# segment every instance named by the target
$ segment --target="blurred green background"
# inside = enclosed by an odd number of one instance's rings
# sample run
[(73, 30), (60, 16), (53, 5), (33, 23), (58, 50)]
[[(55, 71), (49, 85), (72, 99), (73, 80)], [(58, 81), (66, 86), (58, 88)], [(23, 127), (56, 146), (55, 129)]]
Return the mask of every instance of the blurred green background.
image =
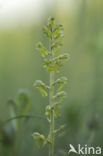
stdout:
[[(66, 156), (69, 148), (69, 144), (73, 144), (76, 148), (78, 144), (92, 146), (99, 146), (103, 148), (103, 0), (74, 0), (70, 1), (64, 0), (58, 1), (60, 0), (52, 1), (47, 0), (44, 2), (39, 4), (40, 6), (38, 13), (34, 8), (30, 22), (29, 17), (24, 19), (21, 11), (22, 18), (16, 22), (16, 16), (14, 21), (8, 21), (4, 23), (6, 25), (0, 24), (0, 121), (4, 121), (10, 117), (10, 113), (7, 101), (11, 97), (15, 98), (17, 95), (20, 88), (28, 89), (29, 91), (31, 108), (29, 114), (36, 114), (44, 116), (45, 107), (48, 103), (48, 99), (42, 98), (38, 91), (33, 86), (34, 80), (40, 79), (48, 83), (49, 76), (42, 67), (42, 59), (39, 53), (36, 49), (36, 42), (41, 41), (47, 46), (47, 41), (42, 32), (42, 28), (46, 23), (49, 16), (55, 16), (56, 22), (64, 25), (64, 32), (65, 36), (64, 41), (64, 45), (59, 51), (70, 53), (70, 60), (65, 65), (65, 66), (57, 76), (62, 75), (68, 77), (69, 80), (67, 86), (66, 84), (67, 97), (64, 102), (61, 109), (62, 114), (60, 118), (56, 120), (56, 128), (61, 124), (66, 124), (65, 135), (61, 137), (56, 137), (55, 144), (55, 156)], [(1, 138), (0, 145), (0, 156), (35, 156), (48, 156), (48, 147), (38, 150), (35, 145), (32, 136), (33, 131), (38, 131), (41, 133), (47, 134), (49, 130), (48, 122), (44, 119), (40, 118), (33, 118), (26, 121), (22, 119), (20, 126), (17, 132), (17, 136), (15, 139), (15, 144), (5, 143), (3, 144)], [(29, 11), (26, 13), (29, 15)]]

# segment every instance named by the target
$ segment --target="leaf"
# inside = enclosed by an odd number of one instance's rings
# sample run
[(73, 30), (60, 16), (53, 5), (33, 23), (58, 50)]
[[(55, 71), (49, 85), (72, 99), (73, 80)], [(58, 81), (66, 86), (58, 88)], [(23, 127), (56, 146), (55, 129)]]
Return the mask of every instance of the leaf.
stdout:
[(0, 128), (1, 132), (0, 130), (1, 135), (1, 139), (3, 146), (7, 147), (10, 146), (12, 147), (14, 145), (16, 137), (16, 129), (14, 128), (14, 124), (13, 126), (10, 122), (9, 124), (7, 124), (4, 126)]
[(47, 55), (48, 55), (48, 51), (40, 41), (37, 46), (40, 51), (40, 52), (43, 58), (44, 57)]
[(18, 110), (17, 105), (14, 99), (10, 98), (8, 101), (8, 105), (10, 109), (10, 113), (11, 117), (17, 116), (16, 115), (16, 114)]
[(29, 112), (30, 108), (30, 99), (28, 90), (22, 89), (20, 89), (18, 94), (17, 97), (17, 103), (19, 108), (19, 112), (17, 112), (21, 115), (25, 115)]
[[(10, 109), (10, 114), (11, 118), (17, 115), (18, 111), (18, 109), (16, 101), (14, 99), (10, 98), (8, 101), (9, 111)], [(18, 127), (18, 121), (17, 120), (13, 120), (12, 123), (15, 129), (15, 131)]]
[(47, 87), (45, 83), (40, 80), (36, 80), (36, 82), (34, 84), (35, 87), (39, 90), (43, 97), (44, 96), (48, 96), (48, 94), (46, 90), (44, 90), (49, 88), (48, 85)]

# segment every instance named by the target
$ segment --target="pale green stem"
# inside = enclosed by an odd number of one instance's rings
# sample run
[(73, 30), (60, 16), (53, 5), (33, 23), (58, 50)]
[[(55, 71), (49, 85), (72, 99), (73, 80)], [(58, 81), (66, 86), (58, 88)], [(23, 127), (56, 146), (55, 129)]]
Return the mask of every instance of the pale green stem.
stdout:
[(50, 102), (49, 100), (51, 109), (50, 114), (50, 140), (51, 142), (49, 146), (49, 156), (53, 156), (54, 148), (54, 106), (53, 99), (54, 89), (53, 85), (54, 79), (54, 72), (50, 72), (50, 100), (49, 98)]

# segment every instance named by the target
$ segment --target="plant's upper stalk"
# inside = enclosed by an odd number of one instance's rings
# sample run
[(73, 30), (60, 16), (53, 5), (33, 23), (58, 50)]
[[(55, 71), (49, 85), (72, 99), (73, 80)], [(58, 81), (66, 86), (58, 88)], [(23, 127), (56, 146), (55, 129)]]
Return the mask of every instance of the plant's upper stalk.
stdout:
[[(50, 49), (45, 47), (40, 41), (38, 44), (38, 49), (39, 49), (41, 54), (44, 59), (43, 66), (50, 74), (50, 82), (49, 86), (40, 80), (37, 80), (34, 85), (40, 91), (43, 96), (48, 96), (48, 92), (49, 94), (49, 106), (48, 104), (45, 110), (45, 114), (50, 125), (50, 133), (49, 133), (47, 138), (43, 135), (37, 132), (33, 133), (33, 137), (37, 146), (39, 147), (40, 145), (40, 141), (43, 141), (43, 145), (47, 144), (48, 142), (49, 146), (49, 156), (53, 156), (54, 146), (54, 141), (55, 133), (56, 133), (65, 127), (63, 126), (59, 126), (61, 127), (56, 130), (54, 128), (54, 118), (60, 116), (60, 107), (64, 97), (65, 97), (66, 93), (62, 90), (64, 88), (64, 84), (67, 82), (67, 78), (65, 77), (61, 77), (56, 80), (54, 80), (54, 74), (59, 72), (61, 67), (64, 66), (65, 61), (68, 59), (68, 54), (64, 54), (58, 55), (59, 48), (62, 46), (62, 40), (64, 35), (63, 32), (63, 26), (61, 25), (56, 25), (55, 23), (55, 19), (53, 18), (49, 18), (47, 26), (44, 27), (43, 30), (47, 37), (48, 37), (50, 44)], [(55, 90), (54, 88), (55, 86)]]

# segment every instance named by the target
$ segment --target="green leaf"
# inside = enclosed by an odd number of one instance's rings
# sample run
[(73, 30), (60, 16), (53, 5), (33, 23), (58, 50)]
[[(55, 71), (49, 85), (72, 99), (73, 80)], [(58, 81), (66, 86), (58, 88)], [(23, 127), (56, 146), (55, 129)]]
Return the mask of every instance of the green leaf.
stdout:
[(43, 58), (44, 57), (47, 55), (48, 55), (48, 51), (40, 41), (37, 46), (40, 51), (40, 52)]
[(48, 96), (48, 94), (46, 90), (44, 90), (49, 88), (48, 85), (47, 87), (45, 83), (40, 80), (36, 80), (36, 82), (34, 84), (35, 87), (39, 90), (43, 97), (44, 96)]
[(17, 116), (16, 115), (18, 111), (18, 108), (15, 100), (11, 98), (10, 98), (7, 103), (8, 103), (8, 105), (10, 109), (10, 113), (11, 117)]
[[(11, 118), (16, 116), (18, 112), (18, 109), (16, 101), (14, 99), (10, 98), (8, 101), (8, 104), (10, 112), (10, 116)], [(12, 122), (13, 126), (15, 129), (16, 131), (18, 127), (18, 121), (17, 120), (13, 120)]]
[(28, 90), (22, 89), (20, 89), (18, 94), (17, 97), (17, 102), (19, 110), (18, 114), (19, 113), (21, 115), (25, 115), (29, 112), (30, 108), (30, 99)]

